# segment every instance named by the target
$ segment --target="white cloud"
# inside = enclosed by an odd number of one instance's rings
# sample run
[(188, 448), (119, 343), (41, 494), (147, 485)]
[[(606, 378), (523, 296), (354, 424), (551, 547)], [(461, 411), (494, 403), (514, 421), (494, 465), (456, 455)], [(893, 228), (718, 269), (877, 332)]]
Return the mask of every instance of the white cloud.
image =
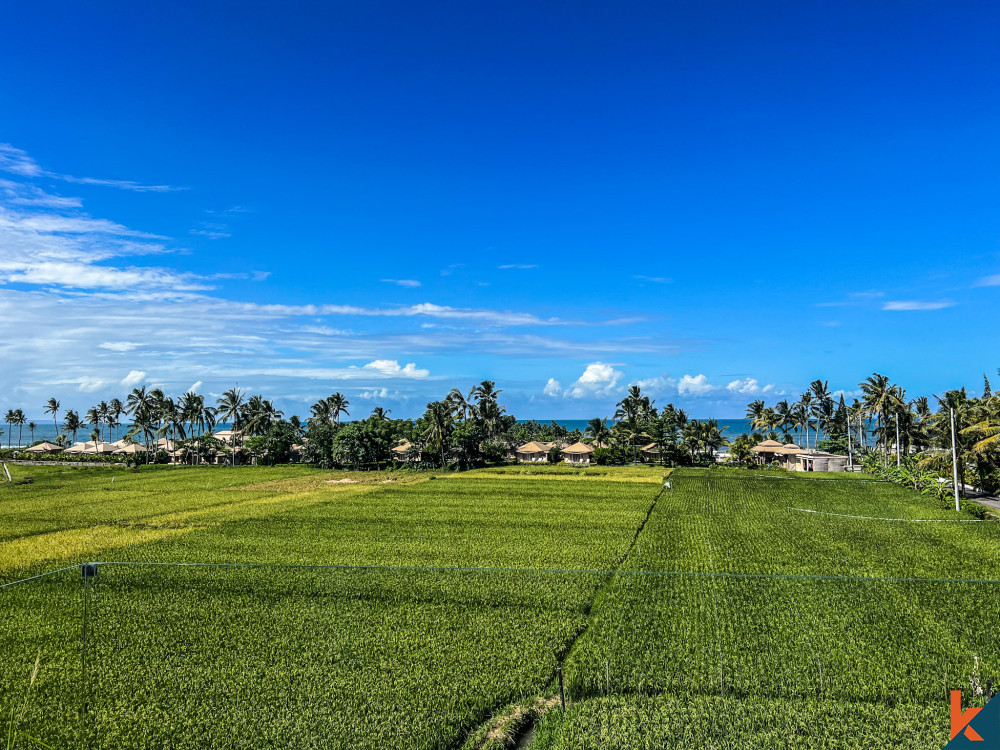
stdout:
[(616, 369), (611, 365), (599, 362), (595, 362), (587, 365), (582, 375), (571, 385), (564, 392), (567, 397), (580, 398), (603, 395), (607, 395), (613, 392), (620, 380), (624, 377), (624, 373)]
[(107, 381), (97, 378), (84, 378), (79, 383), (78, 390), (82, 392), (91, 393), (99, 390), (109, 384)]
[(104, 342), (99, 344), (98, 347), (104, 349), (116, 352), (126, 352), (134, 350), (142, 346), (141, 343), (125, 341), (121, 341), (119, 342)]
[(24, 151), (9, 144), (0, 144), (0, 170), (26, 177), (46, 177), (71, 183), (111, 187), (140, 192), (164, 192), (182, 189), (164, 185), (147, 185), (129, 180), (100, 179), (85, 177), (79, 177), (51, 172), (43, 169)]
[(388, 278), (380, 280), (384, 283), (389, 283), (408, 288), (416, 288), (421, 286), (421, 282), (417, 280), (407, 279), (391, 279)]
[(506, 264), (498, 266), (498, 269), (503, 270), (509, 270), (513, 269), (520, 270), (526, 270), (535, 269), (539, 266), (535, 264)]
[(560, 382), (554, 378), (549, 378), (543, 390), (543, 394), (554, 397), (561, 395), (562, 390)]
[(32, 177), (41, 176), (42, 170), (26, 152), (11, 145), (0, 143), (0, 170), (5, 171), (27, 177)]
[(666, 284), (673, 283), (673, 279), (666, 277), (654, 277), (642, 275), (636, 275), (632, 277), (638, 280), (645, 281), (660, 284)]
[(730, 382), (725, 388), (731, 392), (746, 395), (757, 395), (771, 392), (775, 388), (774, 384), (769, 384), (761, 387), (757, 379), (748, 377), (741, 380), (735, 380)]
[(907, 300), (905, 301), (888, 301), (883, 305), (882, 309), (888, 311), (927, 311), (943, 309), (955, 306), (955, 302), (949, 300), (931, 301)]
[(138, 385), (145, 381), (147, 374), (145, 371), (137, 370), (131, 370), (120, 382), (120, 384), (126, 387), (133, 387)]
[(708, 394), (720, 388), (709, 383), (706, 376), (703, 373), (696, 376), (686, 374), (679, 380), (677, 388), (680, 395), (688, 395), (699, 396)]
[(228, 231), (205, 229), (192, 229), (188, 232), (193, 235), (203, 236), (212, 239), (220, 239), (229, 238), (233, 235)]
[(1000, 286), (1000, 274), (996, 274), (979, 279), (975, 286)]
[(201, 388), (204, 383), (200, 380), (192, 384), (185, 392), (197, 393), (200, 388)]
[(675, 379), (667, 376), (659, 376), (655, 377), (637, 380), (631, 385), (637, 385), (643, 390), (648, 391), (654, 394), (669, 391), (675, 388), (677, 383)]
[(375, 360), (365, 365), (363, 369), (372, 370), (384, 376), (389, 377), (414, 378), (417, 379), (426, 378), (429, 374), (429, 370), (425, 369), (418, 369), (414, 363), (408, 363), (401, 368), (397, 360)]

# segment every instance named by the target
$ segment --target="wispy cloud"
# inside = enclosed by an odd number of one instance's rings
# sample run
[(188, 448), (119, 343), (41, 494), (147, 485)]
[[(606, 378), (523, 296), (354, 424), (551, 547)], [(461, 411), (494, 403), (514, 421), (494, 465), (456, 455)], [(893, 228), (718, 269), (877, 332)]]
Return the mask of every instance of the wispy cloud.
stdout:
[(421, 282), (417, 280), (407, 279), (392, 279), (386, 278), (380, 280), (384, 283), (389, 283), (408, 288), (416, 288), (421, 286)]
[(233, 235), (230, 232), (222, 230), (202, 229), (192, 229), (188, 232), (193, 235), (206, 237), (210, 239), (222, 239), (229, 238)]
[(539, 267), (537, 264), (507, 264), (498, 266), (498, 269), (503, 270), (509, 270), (513, 269), (518, 270), (526, 270), (535, 269)]
[(927, 301), (921, 300), (900, 300), (896, 301), (887, 301), (882, 307), (883, 310), (890, 311), (930, 311), (943, 309), (955, 306), (957, 303), (950, 300)]
[(987, 276), (980, 279), (976, 282), (975, 286), (983, 287), (986, 286), (1000, 286), (1000, 273), (995, 275)]
[(666, 284), (673, 283), (673, 279), (666, 277), (659, 277), (640, 275), (634, 275), (633, 278), (638, 280), (645, 281), (658, 284)]
[(865, 290), (867, 291), (852, 292), (848, 294), (847, 299), (838, 301), (832, 301), (815, 303), (815, 307), (847, 307), (860, 306), (870, 304), (884, 296), (884, 292), (876, 290)]
[(44, 169), (22, 149), (17, 148), (10, 144), (0, 143), (0, 170), (26, 177), (36, 178), (43, 177), (64, 181), (69, 183), (110, 187), (139, 192), (166, 192), (186, 189), (167, 185), (149, 185), (130, 180), (101, 179), (86, 177), (78, 177), (49, 171)]

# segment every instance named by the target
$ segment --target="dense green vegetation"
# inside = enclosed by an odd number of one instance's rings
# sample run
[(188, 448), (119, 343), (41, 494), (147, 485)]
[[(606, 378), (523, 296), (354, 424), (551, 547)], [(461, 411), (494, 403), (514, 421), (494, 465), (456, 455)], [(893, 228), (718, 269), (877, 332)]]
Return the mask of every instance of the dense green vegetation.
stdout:
[[(685, 469), (669, 476), (653, 468), (517, 466), (462, 473), (316, 472), (294, 467), (91, 469), (16, 467), (20, 483), (0, 488), (1, 550), (14, 545), (32, 559), (0, 555), (6, 578), (87, 559), (105, 560), (90, 587), (86, 692), (80, 694), (83, 584), (79, 568), (0, 591), (8, 617), (0, 629), (0, 702), (7, 707), (23, 690), (39, 652), (41, 669), (20, 726), (57, 747), (85, 740), (90, 747), (356, 747), (449, 748), (508, 747), (519, 706), (543, 714), (534, 746), (548, 750), (649, 747), (941, 747), (948, 736), (946, 689), (963, 689), (966, 704), (983, 701), (968, 692), (1000, 675), (1000, 599), (994, 572), (1000, 562), (1000, 528), (897, 485), (849, 477), (811, 477), (731, 469)], [(552, 700), (557, 665), (562, 667), (570, 707), (564, 715)], [(155, 562), (224, 563), (202, 567), (160, 567)], [(228, 563), (342, 567), (228, 567)]]
[[(320, 737), (324, 747), (449, 747), (501, 706), (535, 695), (550, 683), (556, 666), (585, 625), (593, 598), (605, 576), (579, 571), (616, 568), (625, 555), (660, 486), (662, 473), (651, 473), (645, 481), (542, 482), (512, 478), (502, 482), (462, 475), (309, 473), (293, 469), (219, 468), (143, 469), (138, 472), (31, 467), (32, 483), (0, 488), (0, 508), (22, 524), (17, 542), (42, 546), (44, 538), (111, 527), (132, 533), (157, 532), (152, 538), (130, 536), (119, 546), (67, 550), (60, 564), (97, 558), (104, 561), (240, 562), (315, 565), (440, 566), (444, 569), (272, 568), (101, 566), (91, 589), (88, 658), (90, 708), (84, 721), (78, 720), (82, 589), (79, 568), (0, 591), (13, 616), (0, 630), (0, 694), (6, 706), (22, 685), (40, 648), (41, 670), (22, 727), (57, 747), (84, 739), (92, 747), (308, 747)], [(558, 568), (564, 573), (455, 568)], [(233, 478), (233, 487), (214, 485), (220, 477)]]

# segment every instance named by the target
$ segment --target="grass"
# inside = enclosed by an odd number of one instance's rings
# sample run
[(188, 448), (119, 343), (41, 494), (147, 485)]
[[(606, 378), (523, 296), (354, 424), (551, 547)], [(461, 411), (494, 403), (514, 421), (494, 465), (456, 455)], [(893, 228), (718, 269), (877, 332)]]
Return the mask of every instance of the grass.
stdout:
[[(55, 747), (81, 742), (97, 747), (236, 747), (238, 738), (253, 738), (254, 747), (307, 747), (319, 737), (324, 747), (451, 747), (501, 707), (528, 700), (546, 688), (560, 659), (585, 627), (593, 596), (605, 577), (585, 571), (615, 567), (624, 556), (660, 485), (600, 479), (546, 483), (523, 479), (494, 482), (458, 475), (308, 473), (236, 471), (226, 477), (211, 468), (134, 474), (88, 471), (50, 476), (38, 471), (32, 484), (4, 489), (0, 501), (6, 515), (32, 530), (13, 540), (32, 555), (27, 561), (8, 554), (7, 576), (30, 572), (46, 561), (210, 562), (398, 567), (393, 569), (171, 567), (102, 565), (91, 592), (88, 650), (90, 710), (79, 720), (81, 578), (78, 568), (0, 592), (17, 617), (0, 634), (0, 695), (13, 690), (23, 654), (42, 649), (38, 705), (25, 717), (25, 724)], [(123, 544), (53, 548), (53, 540), (100, 539), (107, 528), (124, 534)], [(502, 568), (561, 569), (561, 573), (507, 571)]]
[[(993, 578), (1000, 559), (1000, 525), (962, 522), (936, 502), (893, 485), (735, 470), (677, 470), (664, 490), (661, 467), (518, 467), (455, 474), (303, 472), (300, 468), (106, 470), (32, 466), (31, 483), (0, 487), (0, 574), (12, 577), (53, 565), (95, 559), (148, 565), (102, 565), (91, 590), (88, 653), (90, 708), (81, 721), (80, 670), (82, 579), (78, 568), (0, 591), (0, 599), (14, 616), (0, 626), (0, 706), (13, 695), (40, 647), (43, 659), (24, 729), (55, 747), (84, 742), (92, 747), (268, 747), (511, 748), (527, 724), (542, 717), (534, 747), (544, 750), (647, 747), (941, 747), (948, 738), (946, 691), (1000, 677), (1000, 590), (995, 582), (936, 580)], [(555, 667), (562, 664), (570, 706), (566, 714), (552, 708)], [(158, 567), (154, 562), (257, 564), (342, 567)]]

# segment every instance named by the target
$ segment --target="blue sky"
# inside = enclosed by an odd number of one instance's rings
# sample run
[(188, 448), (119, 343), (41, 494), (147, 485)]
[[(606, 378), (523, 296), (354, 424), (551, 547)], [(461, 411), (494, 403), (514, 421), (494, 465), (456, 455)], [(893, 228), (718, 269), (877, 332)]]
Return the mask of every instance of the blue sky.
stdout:
[(77, 409), (143, 384), (214, 394), (234, 385), (275, 398), (287, 413), (306, 414), (314, 399), (340, 389), (362, 417), (375, 404), (409, 417), (454, 386), (496, 379), (509, 408), (524, 418), (608, 416), (627, 385), (640, 382), (661, 404), (672, 400), (695, 416), (740, 417), (748, 399), (796, 394), (817, 376), (848, 392), (873, 371), (884, 372), (915, 394), (980, 382), (1000, 365), (997, 303), (1000, 298), (1000, 6), (994, 3), (336, 3), (64, 3), (40, 1), (7, 8), (0, 63), (0, 319), (0, 409), (20, 407), (33, 417), (51, 394)]

